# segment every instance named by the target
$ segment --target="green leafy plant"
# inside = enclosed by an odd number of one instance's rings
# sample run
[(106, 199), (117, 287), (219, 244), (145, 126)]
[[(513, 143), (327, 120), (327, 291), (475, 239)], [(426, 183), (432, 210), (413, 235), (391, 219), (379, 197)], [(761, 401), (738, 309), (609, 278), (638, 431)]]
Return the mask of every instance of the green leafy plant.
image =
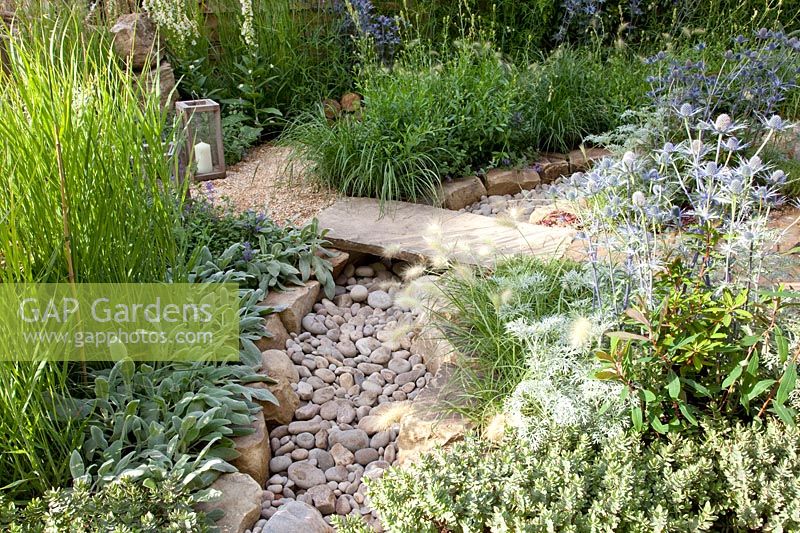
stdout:
[(20, 507), (0, 501), (0, 527), (5, 531), (17, 533), (37, 533), (47, 531), (79, 531), (89, 533), (104, 533), (110, 531), (165, 532), (173, 533), (184, 532), (201, 533), (210, 531), (213, 524), (211, 516), (195, 510), (195, 504), (208, 499), (208, 494), (191, 493), (177, 476), (170, 476), (156, 481), (151, 479), (144, 482), (123, 478), (96, 491), (86, 481), (77, 481), (72, 488), (48, 491), (42, 498), (37, 498), (24, 507)]
[(623, 330), (609, 333), (611, 340), (610, 348), (596, 353), (604, 368), (597, 372), (597, 378), (619, 381), (625, 386), (623, 393), (634, 398), (631, 415), (634, 426), (640, 430), (648, 426), (661, 433), (681, 430), (697, 425), (702, 416), (758, 418), (768, 412), (778, 416), (787, 424), (794, 425), (796, 413), (787, 401), (795, 386), (800, 352), (790, 353), (788, 334), (781, 327), (788, 306), (792, 305), (792, 294), (787, 292), (763, 292), (754, 299), (747, 288), (712, 287), (696, 277), (680, 258), (666, 264), (666, 270), (656, 276), (655, 291), (658, 302), (652, 310), (643, 305), (634, 306), (627, 310)]
[(435, 198), (437, 185), (444, 175), (457, 175), (475, 164), (484, 165), (497, 153), (504, 153), (509, 148), (507, 143), (514, 91), (514, 71), (500, 59), (488, 43), (465, 40), (439, 50), (431, 45), (408, 46), (397, 58), (391, 71), (381, 65), (366, 61), (361, 67), (357, 88), (364, 100), (363, 111), (330, 124), (322, 110), (301, 117), (290, 126), (284, 140), (296, 148), (300, 157), (311, 160), (315, 177), (347, 194), (385, 199)]
[(247, 125), (248, 117), (242, 113), (226, 114), (221, 121), (225, 157), (227, 165), (233, 165), (238, 162), (244, 157), (246, 150), (253, 146), (260, 140), (263, 129)]
[(275, 397), (265, 388), (248, 387), (247, 384), (272, 382), (266, 375), (255, 373), (251, 367), (234, 365), (215, 365), (207, 363), (173, 364), (157, 367), (142, 364), (138, 368), (131, 360), (122, 360), (108, 370), (95, 372), (93, 399), (77, 402), (88, 415), (87, 434), (80, 451), (72, 454), (69, 467), (75, 479), (85, 477), (102, 487), (123, 477), (134, 479), (161, 478), (168, 472), (182, 472), (182, 484), (194, 490), (205, 488), (221, 473), (235, 470), (227, 461), (236, 457), (232, 437), (251, 433), (253, 417), (262, 407), (254, 401), (277, 403)]
[[(575, 432), (555, 432), (534, 454), (522, 449), (512, 436), (498, 447), (474, 437), (452, 445), (449, 449), (435, 451), (410, 468), (393, 468), (375, 480), (367, 480), (369, 499), (386, 529), (399, 533), (451, 531), (455, 532), (510, 531), (616, 531), (620, 532), (790, 530), (800, 527), (797, 498), (800, 493), (800, 431), (772, 422), (765, 425), (705, 425), (702, 434), (681, 434), (646, 444), (635, 433), (595, 445), (589, 436)], [(347, 531), (360, 531), (355, 525)]]
[(325, 259), (333, 253), (325, 248), (329, 243), (325, 238), (325, 230), (320, 230), (316, 219), (302, 227), (280, 226), (263, 214), (250, 211), (242, 213), (235, 211), (229, 202), (213, 202), (210, 192), (208, 196), (200, 196), (186, 212), (184, 218), (184, 225), (188, 240), (197, 252), (193, 258), (194, 271), (191, 277), (194, 282), (208, 280), (238, 282), (242, 288), (260, 289), (265, 296), (270, 290), (285, 290), (288, 285), (301, 285), (312, 277), (320, 282), (329, 298), (333, 297), (334, 282), (330, 262)]

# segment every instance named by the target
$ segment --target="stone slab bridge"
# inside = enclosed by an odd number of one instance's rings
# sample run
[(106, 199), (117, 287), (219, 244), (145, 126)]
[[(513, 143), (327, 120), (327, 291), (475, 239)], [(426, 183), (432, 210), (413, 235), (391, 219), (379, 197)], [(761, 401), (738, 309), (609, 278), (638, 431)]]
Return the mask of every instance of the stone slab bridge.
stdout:
[(413, 262), (426, 261), (438, 264), (444, 259), (474, 265), (491, 266), (498, 257), (522, 254), (528, 254), (548, 258), (561, 258), (574, 240), (575, 229), (542, 226), (404, 202), (391, 202), (381, 205), (378, 200), (365, 198), (347, 198), (338, 201), (318, 215), (320, 227), (330, 230), (326, 237), (336, 248), (349, 252), (359, 252)]

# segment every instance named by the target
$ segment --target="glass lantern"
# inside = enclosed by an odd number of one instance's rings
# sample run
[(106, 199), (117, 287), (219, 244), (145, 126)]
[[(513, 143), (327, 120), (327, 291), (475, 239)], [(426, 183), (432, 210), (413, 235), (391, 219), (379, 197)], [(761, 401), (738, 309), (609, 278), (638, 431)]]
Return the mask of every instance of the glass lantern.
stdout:
[(222, 136), (220, 107), (218, 103), (209, 99), (181, 101), (176, 103), (176, 109), (181, 125), (183, 134), (181, 140), (183, 145), (180, 150), (181, 162), (190, 170), (195, 181), (203, 181), (224, 178), (226, 174), (226, 170)]

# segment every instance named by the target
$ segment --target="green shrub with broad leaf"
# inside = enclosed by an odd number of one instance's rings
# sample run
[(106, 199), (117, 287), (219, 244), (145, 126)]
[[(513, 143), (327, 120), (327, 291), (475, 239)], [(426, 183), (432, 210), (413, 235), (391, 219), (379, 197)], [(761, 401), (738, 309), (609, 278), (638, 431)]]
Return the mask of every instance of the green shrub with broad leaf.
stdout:
[(666, 263), (666, 269), (656, 275), (654, 307), (636, 303), (626, 311), (622, 329), (606, 334), (611, 338), (609, 348), (596, 353), (603, 368), (597, 372), (597, 378), (621, 382), (626, 395), (632, 395), (631, 415), (634, 427), (639, 430), (649, 426), (661, 433), (684, 430), (697, 425), (700, 418), (750, 419), (770, 414), (778, 416), (785, 424), (794, 425), (797, 413), (788, 398), (795, 388), (800, 349), (790, 350), (790, 333), (783, 329), (793, 308), (797, 307), (799, 294), (780, 290), (755, 292), (746, 287), (710, 287), (679, 258)]

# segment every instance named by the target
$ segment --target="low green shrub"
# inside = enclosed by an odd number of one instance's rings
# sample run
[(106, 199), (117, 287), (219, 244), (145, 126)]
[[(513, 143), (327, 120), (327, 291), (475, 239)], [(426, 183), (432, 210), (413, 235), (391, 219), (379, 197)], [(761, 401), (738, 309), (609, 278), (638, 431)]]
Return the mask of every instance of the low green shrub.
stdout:
[(528, 0), (524, 1), (502, 0), (495, 1), (479, 0), (466, 0), (452, 1), (434, 0), (427, 2), (414, 4), (401, 14), (414, 28), (417, 35), (431, 40), (439, 38), (443, 35), (457, 35), (463, 28), (465, 24), (477, 22), (504, 53), (512, 56), (528, 54), (533, 51), (546, 49), (550, 44), (554, 26), (559, 15), (559, 2), (555, 0)]
[(436, 184), (439, 179), (438, 161), (447, 157), (445, 151), (436, 145), (436, 136), (446, 133), (424, 123), (404, 124), (403, 114), (399, 114), (395, 124), (401, 127), (401, 131), (391, 131), (392, 122), (384, 129), (381, 124), (367, 119), (362, 122), (355, 118), (347, 117), (331, 125), (321, 111), (302, 115), (287, 130), (283, 139), (296, 148), (297, 157), (312, 161), (312, 171), (315, 178), (345, 194), (354, 196), (377, 197), (383, 199), (413, 199), (436, 196)]
[[(400, 533), (442, 532), (599, 531), (633, 532), (692, 531), (788, 531), (800, 528), (800, 430), (769, 422), (766, 426), (706, 426), (702, 436), (687, 434), (647, 443), (630, 434), (595, 445), (587, 435), (574, 432), (553, 433), (534, 454), (519, 446), (519, 442), (511, 438), (498, 447), (472, 437), (422, 458), (419, 464), (406, 469), (393, 468), (376, 480), (367, 480), (369, 499), (387, 530)], [(351, 523), (348, 531), (360, 531)]]
[(782, 194), (789, 198), (796, 198), (800, 197), (800, 134), (796, 133), (787, 139), (780, 139), (779, 141), (770, 143), (763, 151), (765, 162), (784, 172), (786, 176), (786, 181), (783, 185), (781, 190)]
[(248, 125), (248, 117), (243, 113), (228, 113), (222, 118), (221, 123), (225, 155), (226, 164), (231, 166), (240, 161), (244, 156), (247, 150), (254, 145), (260, 140), (263, 128)]
[(800, 22), (797, 0), (778, 1), (746, 0), (679, 0), (671, 3), (612, 0), (601, 2), (594, 0), (582, 0), (566, 3), (564, 22), (568, 22), (568, 27), (562, 27), (561, 32), (565, 39), (574, 42), (590, 39), (598, 39), (609, 45), (623, 43), (641, 49), (663, 46), (665, 42), (674, 48), (687, 44), (691, 46), (701, 39), (722, 43), (738, 35), (748, 33), (763, 27), (774, 27), (779, 25), (790, 31), (797, 30)]
[(787, 323), (790, 307), (798, 304), (789, 292), (766, 292), (754, 296), (748, 288), (707, 286), (702, 279), (698, 279), (684, 260), (678, 258), (666, 263), (663, 271), (656, 274), (654, 289), (656, 303), (651, 307), (640, 302), (628, 309), (620, 331), (607, 333), (611, 338), (610, 347), (595, 354), (603, 367), (596, 373), (598, 378), (619, 383), (634, 399), (631, 412), (634, 427), (639, 430), (649, 426), (659, 432), (680, 431), (697, 424), (701, 416), (752, 419), (768, 413), (779, 416), (786, 424), (793, 425), (797, 414), (790, 396), (795, 388), (800, 347), (792, 351), (792, 333)]
[(191, 494), (178, 478), (170, 477), (156, 481), (142, 483), (126, 477), (93, 492), (87, 482), (78, 482), (70, 489), (58, 489), (49, 491), (41, 498), (37, 498), (24, 507), (18, 507), (0, 500), (0, 528), (11, 533), (37, 533), (47, 531), (56, 531), (90, 533), (106, 533), (110, 531), (189, 533), (204, 533), (212, 530), (213, 523), (211, 517), (194, 509), (195, 504), (205, 498), (200, 494)]
[(784, 171), (788, 177), (787, 182), (781, 191), (788, 197), (793, 198), (800, 198), (800, 161), (793, 159), (784, 159), (774, 163), (776, 167)]

